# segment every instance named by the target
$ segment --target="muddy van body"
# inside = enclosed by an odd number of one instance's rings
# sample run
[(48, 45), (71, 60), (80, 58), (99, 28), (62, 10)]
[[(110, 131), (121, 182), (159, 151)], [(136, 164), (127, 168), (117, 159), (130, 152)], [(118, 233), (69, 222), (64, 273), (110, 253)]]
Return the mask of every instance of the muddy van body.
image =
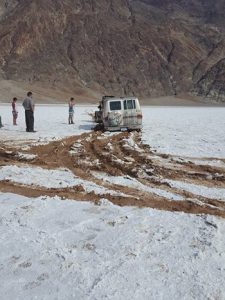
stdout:
[(99, 114), (105, 130), (109, 131), (130, 130), (141, 130), (142, 126), (142, 113), (139, 102), (138, 98), (134, 97), (130, 97), (118, 98), (110, 96), (104, 96), (99, 106)]

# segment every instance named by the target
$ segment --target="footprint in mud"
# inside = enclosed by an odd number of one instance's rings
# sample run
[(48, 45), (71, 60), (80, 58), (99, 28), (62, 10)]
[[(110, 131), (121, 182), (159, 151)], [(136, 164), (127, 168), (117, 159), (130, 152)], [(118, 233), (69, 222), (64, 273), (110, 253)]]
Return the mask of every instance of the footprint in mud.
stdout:
[(29, 260), (27, 261), (26, 261), (20, 264), (19, 265), (20, 268), (28, 268), (32, 266), (32, 264)]
[(12, 264), (16, 264), (21, 257), (22, 256), (12, 256), (10, 259), (10, 263)]
[(43, 273), (37, 277), (36, 281), (29, 282), (25, 285), (23, 289), (26, 290), (33, 289), (41, 285), (42, 282), (48, 279), (49, 279), (49, 274), (47, 273)]
[(154, 240), (160, 242), (169, 242), (167, 241), (171, 238), (172, 234), (172, 231), (170, 230), (168, 231), (164, 229), (166, 228), (161, 228), (161, 227), (157, 229), (156, 230), (153, 234)]
[(27, 290), (35, 288), (41, 285), (41, 282), (39, 281), (35, 281), (27, 283), (24, 287), (24, 290)]
[(112, 221), (107, 222), (107, 224), (113, 227), (116, 225), (121, 225), (125, 224), (125, 223), (128, 219), (128, 217), (127, 216), (123, 216), (121, 217), (120, 217)]
[(90, 235), (85, 239), (88, 241), (94, 240), (97, 236), (96, 234), (92, 234)]
[(38, 276), (37, 280), (39, 281), (43, 281), (49, 278), (49, 274), (47, 273), (43, 273), (39, 276)]
[(86, 243), (83, 247), (83, 248), (88, 250), (91, 251), (95, 251), (96, 247), (94, 244), (90, 243)]
[(100, 211), (99, 207), (90, 207), (92, 208), (84, 209), (83, 211), (88, 213), (95, 214), (100, 214), (101, 213), (101, 209)]

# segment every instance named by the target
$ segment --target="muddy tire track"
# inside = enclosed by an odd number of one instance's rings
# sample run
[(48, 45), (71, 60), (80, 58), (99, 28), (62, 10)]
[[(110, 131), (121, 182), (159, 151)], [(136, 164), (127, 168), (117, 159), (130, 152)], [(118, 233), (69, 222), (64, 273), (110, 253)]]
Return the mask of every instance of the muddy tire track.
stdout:
[[(23, 186), (8, 181), (0, 182), (0, 190), (4, 192), (11, 192), (31, 197), (46, 195), (51, 196), (57, 195), (64, 199), (69, 198), (69, 199), (98, 202), (102, 198), (106, 198), (115, 204), (120, 205), (133, 205), (141, 207), (150, 207), (163, 210), (174, 211), (182, 211), (188, 213), (205, 213), (225, 217), (225, 204), (221, 201), (199, 196), (189, 192), (171, 187), (170, 184), (163, 182), (163, 179), (169, 179), (182, 181), (210, 187), (216, 187), (225, 188), (224, 172), (223, 168), (195, 164), (174, 159), (174, 157), (167, 155), (158, 154), (148, 146), (143, 144), (141, 140), (141, 133), (134, 132), (130, 133), (125, 132), (112, 135), (106, 134), (99, 132), (91, 132), (57, 141), (52, 142), (46, 145), (33, 146), (28, 150), (22, 153), (37, 155), (34, 159), (27, 161), (24, 159), (18, 158), (16, 150), (5, 146), (1, 146), (0, 151), (0, 166), (13, 164), (20, 166), (25, 164), (29, 166), (37, 166), (48, 169), (66, 168), (70, 170), (81, 179), (88, 180), (101, 186), (122, 193), (127, 197), (120, 197), (109, 194), (97, 195), (93, 192), (89, 193), (85, 192), (82, 187), (55, 189), (46, 189), (41, 187), (31, 186)], [(128, 187), (103, 181), (95, 177), (92, 172), (102, 172), (110, 176), (128, 176), (134, 179), (139, 183), (147, 187), (156, 188), (166, 192), (174, 193), (179, 196), (183, 197), (184, 201), (174, 201), (147, 191), (139, 189), (135, 187)]]

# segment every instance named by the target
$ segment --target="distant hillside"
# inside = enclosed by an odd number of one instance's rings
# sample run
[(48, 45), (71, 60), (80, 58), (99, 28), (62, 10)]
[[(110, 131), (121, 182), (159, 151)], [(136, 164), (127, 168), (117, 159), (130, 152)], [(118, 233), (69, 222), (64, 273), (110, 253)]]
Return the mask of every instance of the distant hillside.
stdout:
[(225, 1), (219, 0), (192, 0), (188, 1), (180, 0), (86, 0), (13, 0), (4, 1), (0, 0), (0, 79), (38, 85), (46, 88), (70, 90), (81, 95), (91, 91), (98, 94), (107, 93), (118, 95), (131, 94), (136, 94), (142, 97), (150, 97), (189, 93), (211, 98), (218, 101), (225, 101), (225, 76), (224, 72), (225, 54), (225, 38), (224, 27)]

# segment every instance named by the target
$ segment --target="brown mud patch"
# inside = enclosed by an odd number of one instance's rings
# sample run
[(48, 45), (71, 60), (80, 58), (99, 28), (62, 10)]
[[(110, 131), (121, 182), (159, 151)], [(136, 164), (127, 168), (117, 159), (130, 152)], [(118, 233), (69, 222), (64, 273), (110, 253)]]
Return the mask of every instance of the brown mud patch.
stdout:
[[(159, 154), (154, 151), (148, 146), (143, 144), (141, 140), (141, 133), (132, 132), (128, 133), (104, 134), (100, 132), (91, 132), (57, 141), (52, 142), (46, 145), (32, 146), (26, 151), (18, 150), (26, 154), (33, 154), (37, 156), (29, 161), (24, 158), (19, 158), (15, 149), (2, 145), (0, 148), (0, 166), (9, 165), (17, 165), (36, 166), (48, 169), (67, 168), (75, 175), (82, 179), (87, 180), (105, 188), (121, 193), (121, 196), (115, 196), (108, 193), (99, 195), (93, 192), (89, 193), (85, 192), (82, 186), (78, 186), (71, 188), (47, 189), (42, 187), (32, 186), (24, 186), (8, 181), (0, 182), (0, 190), (3, 192), (10, 192), (23, 195), (30, 197), (36, 197), (45, 195), (49, 196), (53, 196), (57, 195), (63, 199), (71, 199), (83, 201), (93, 201), (97, 203), (100, 199), (105, 198), (117, 205), (131, 205), (141, 207), (149, 207), (162, 210), (175, 211), (198, 214), (203, 213), (225, 217), (225, 202), (219, 201), (219, 199), (211, 199), (171, 187), (169, 183), (163, 182), (164, 179), (176, 180), (197, 185), (203, 185), (209, 187), (225, 188), (225, 169), (206, 165), (199, 165), (192, 162), (179, 160), (171, 156)], [(129, 179), (130, 178), (142, 186), (146, 187), (146, 189), (141, 189), (136, 186), (130, 187), (117, 184), (99, 179), (94, 176), (94, 172), (100, 172), (109, 176), (122, 176)], [(183, 198), (181, 201), (175, 201), (162, 196), (148, 190), (148, 188), (158, 189), (166, 193), (172, 193)]]

